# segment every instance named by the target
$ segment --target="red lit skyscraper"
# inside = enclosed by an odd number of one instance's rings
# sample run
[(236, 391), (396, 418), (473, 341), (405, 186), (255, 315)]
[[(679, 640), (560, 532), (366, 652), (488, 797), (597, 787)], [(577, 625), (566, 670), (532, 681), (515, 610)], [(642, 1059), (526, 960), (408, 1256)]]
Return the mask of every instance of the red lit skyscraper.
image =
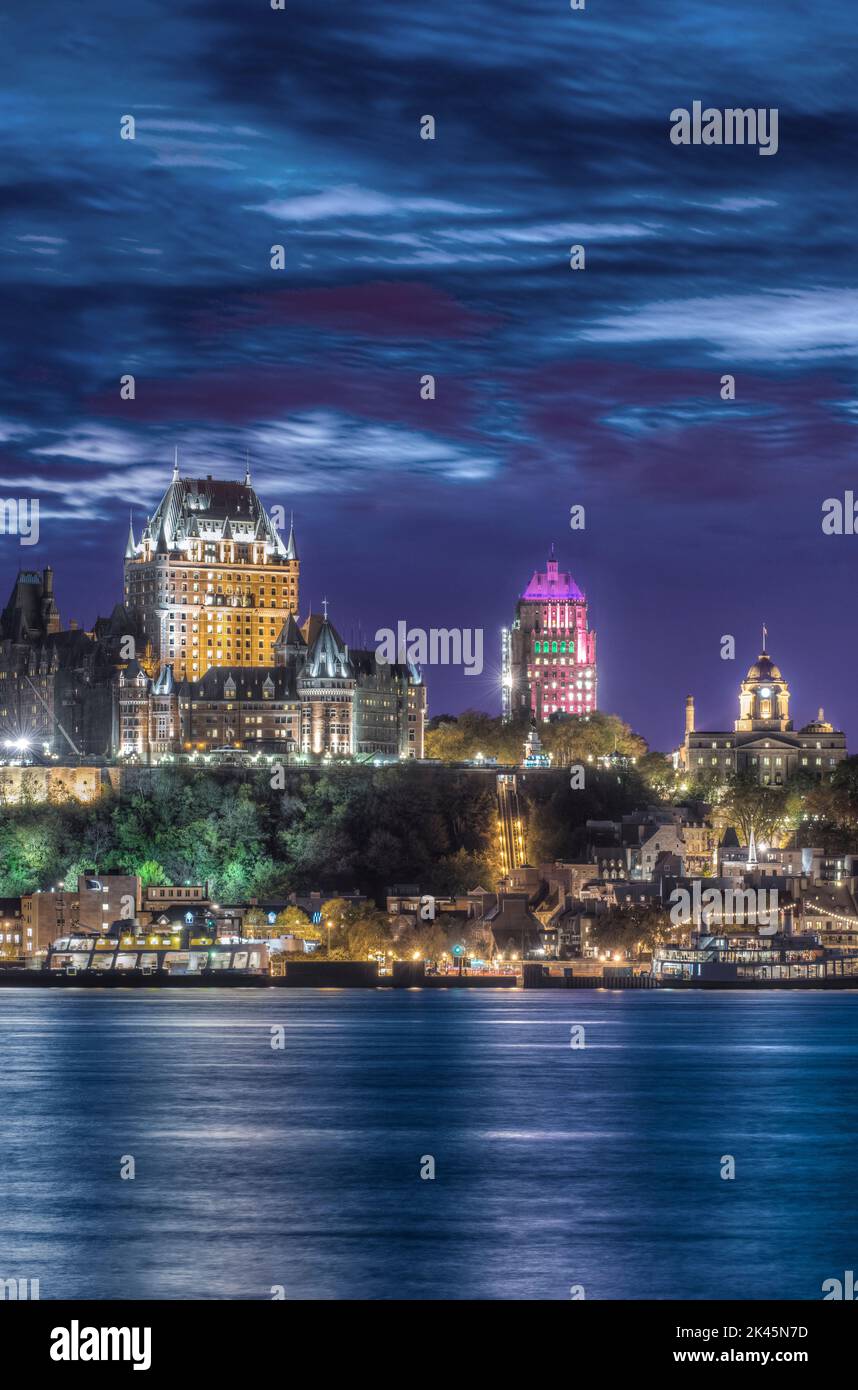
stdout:
[(525, 715), (539, 722), (555, 712), (586, 716), (597, 708), (597, 685), (595, 633), (588, 629), (587, 599), (568, 572), (559, 572), (553, 546), (546, 570), (536, 572), (519, 598), (513, 627), (503, 630), (503, 713), (506, 720)]

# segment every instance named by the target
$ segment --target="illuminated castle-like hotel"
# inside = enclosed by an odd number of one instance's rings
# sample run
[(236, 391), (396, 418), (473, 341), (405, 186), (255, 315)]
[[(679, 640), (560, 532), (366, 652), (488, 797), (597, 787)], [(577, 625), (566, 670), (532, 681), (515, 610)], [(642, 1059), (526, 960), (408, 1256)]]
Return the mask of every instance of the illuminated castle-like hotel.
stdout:
[(554, 714), (587, 715), (597, 709), (596, 633), (588, 628), (588, 600), (568, 572), (560, 572), (553, 546), (545, 572), (536, 571), (518, 600), (513, 626), (502, 632), (502, 672), (503, 716), (507, 720), (525, 716), (540, 723)]
[(246, 476), (243, 482), (181, 477), (176, 464), (168, 488), (137, 541), (131, 525), (125, 550), (125, 600), (89, 631), (61, 628), (51, 570), (20, 573), (0, 620), (0, 730), (6, 743), (58, 756), (123, 757), (150, 764), (167, 757), (237, 750), (298, 757), (423, 758), (426, 694), (419, 669), (411, 663), (388, 663), (344, 643), (325, 610), (298, 622), (299, 564), (293, 527), (285, 541)]
[(130, 527), (125, 558), (125, 608), (139, 616), (144, 640), (152, 645), (163, 664), (171, 664), (174, 680), (199, 680), (212, 666), (258, 667), (274, 665), (275, 646), (287, 615), (298, 613), (299, 565), (293, 527), (285, 544), (252, 487), (249, 472), (242, 483), (212, 479), (181, 479), (176, 464), (171, 483), (137, 543)]

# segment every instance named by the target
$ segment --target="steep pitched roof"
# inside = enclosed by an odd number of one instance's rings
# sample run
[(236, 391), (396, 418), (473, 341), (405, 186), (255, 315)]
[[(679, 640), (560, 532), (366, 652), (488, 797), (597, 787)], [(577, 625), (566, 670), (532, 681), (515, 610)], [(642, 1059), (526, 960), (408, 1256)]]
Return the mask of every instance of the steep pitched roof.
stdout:
[(294, 648), (298, 650), (306, 648), (306, 641), (293, 615), (290, 611), (278, 637), (275, 646), (279, 648)]
[[(194, 700), (223, 700), (229, 698), (263, 701), (265, 689), (271, 692), (270, 697), (275, 700), (297, 700), (294, 664), (286, 667), (268, 667), (264, 666), (241, 668), (211, 667), (200, 680), (191, 681), (187, 685), (187, 693)], [(225, 688), (229, 682), (235, 689), (234, 697), (226, 695)]]
[(244, 483), (208, 477), (204, 479), (181, 478), (175, 470), (172, 478), (143, 535), (158, 536), (159, 551), (163, 539), (167, 550), (175, 549), (179, 543), (192, 536), (212, 540), (231, 539), (247, 542), (262, 539), (270, 548), (271, 554), (282, 561), (292, 557), (273, 523), (246, 475)]
[[(302, 675), (314, 678), (343, 679), (353, 678), (353, 672), (347, 649), (330, 621), (325, 616), (316, 629), (316, 634), (312, 641), (308, 643), (309, 648)], [(312, 618), (319, 615), (312, 615), (308, 625), (312, 626)]]

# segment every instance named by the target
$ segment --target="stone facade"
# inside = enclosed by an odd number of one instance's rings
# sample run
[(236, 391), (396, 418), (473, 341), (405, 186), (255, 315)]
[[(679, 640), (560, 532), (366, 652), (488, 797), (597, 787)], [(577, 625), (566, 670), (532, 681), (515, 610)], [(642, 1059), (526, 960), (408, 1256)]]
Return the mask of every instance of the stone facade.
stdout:
[(300, 569), (293, 528), (285, 542), (251, 485), (249, 472), (241, 483), (213, 479), (182, 479), (176, 465), (170, 485), (137, 542), (130, 526), (125, 559), (125, 604), (129, 612), (138, 615), (145, 639), (152, 643), (159, 667), (171, 666), (176, 680), (198, 681), (212, 667), (260, 667), (274, 664), (274, 648), (287, 616), (298, 612)]
[(108, 758), (114, 745), (115, 683), (119, 660), (119, 633), (136, 632), (133, 620), (118, 607), (110, 619), (99, 619), (91, 633), (74, 627), (62, 631), (53, 590), (53, 572), (49, 570), (19, 573), (6, 607), (0, 615), (0, 740), (5, 746), (24, 752)]
[(285, 757), (349, 757), (357, 755), (422, 758), (425, 715), (425, 690), (416, 667), (381, 664), (372, 652), (349, 650), (326, 615), (312, 615), (300, 629), (291, 614), (275, 645), (275, 666), (211, 668), (200, 681), (177, 680), (168, 664), (153, 681), (137, 663), (130, 664), (119, 680), (120, 754), (149, 764), (167, 756), (235, 749)]
[(708, 775), (723, 781), (733, 774), (749, 774), (763, 785), (779, 787), (801, 772), (820, 780), (831, 776), (839, 762), (847, 756), (845, 734), (826, 721), (821, 707), (816, 719), (795, 732), (789, 711), (790, 693), (788, 684), (768, 654), (763, 650), (741, 684), (739, 696), (739, 715), (732, 731), (696, 731), (693, 696), (687, 698), (685, 740), (674, 756), (675, 765), (694, 779)]

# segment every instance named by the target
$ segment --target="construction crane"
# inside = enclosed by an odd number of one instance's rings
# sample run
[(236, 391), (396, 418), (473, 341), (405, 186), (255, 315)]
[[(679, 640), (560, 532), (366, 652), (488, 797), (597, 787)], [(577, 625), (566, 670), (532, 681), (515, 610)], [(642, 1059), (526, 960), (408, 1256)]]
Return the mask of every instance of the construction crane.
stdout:
[(57, 717), (53, 715), (50, 708), (40, 692), (28, 675), (24, 674), (24, 678), (44, 708), (49, 719), (52, 720), (63, 735), (78, 758), (82, 757), (81, 752), (71, 737), (65, 729)]

